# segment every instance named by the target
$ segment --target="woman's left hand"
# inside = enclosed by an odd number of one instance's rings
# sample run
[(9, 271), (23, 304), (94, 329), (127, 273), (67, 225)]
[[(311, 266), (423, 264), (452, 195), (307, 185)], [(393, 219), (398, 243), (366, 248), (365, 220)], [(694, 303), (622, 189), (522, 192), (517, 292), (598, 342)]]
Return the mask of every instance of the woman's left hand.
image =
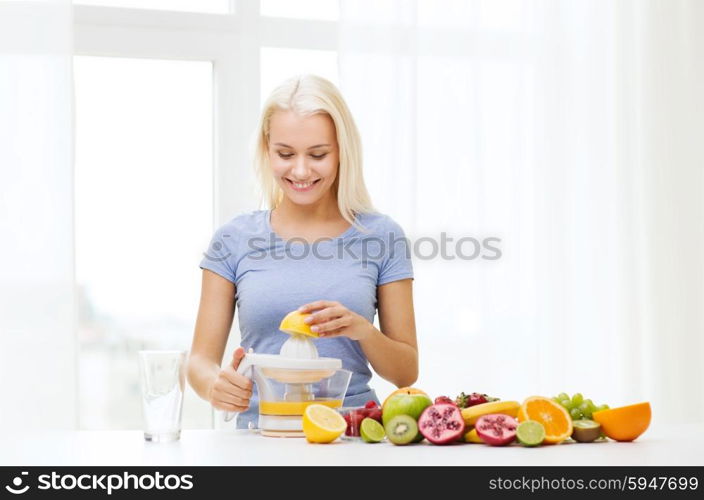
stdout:
[(317, 333), (322, 337), (345, 336), (358, 341), (366, 339), (372, 334), (374, 327), (366, 318), (348, 309), (340, 303), (335, 301), (318, 300), (299, 307), (299, 312), (308, 313), (313, 313), (304, 320), (311, 325), (311, 330)]

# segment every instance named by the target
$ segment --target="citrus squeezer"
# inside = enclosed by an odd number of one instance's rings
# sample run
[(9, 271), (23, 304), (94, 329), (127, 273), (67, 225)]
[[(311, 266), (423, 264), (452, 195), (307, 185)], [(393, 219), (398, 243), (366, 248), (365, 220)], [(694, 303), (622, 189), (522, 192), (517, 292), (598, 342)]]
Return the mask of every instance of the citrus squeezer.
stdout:
[[(258, 426), (263, 436), (288, 437), (303, 437), (302, 416), (307, 406), (314, 403), (332, 407), (341, 407), (352, 375), (350, 371), (342, 369), (341, 359), (320, 357), (313, 341), (317, 336), (303, 320), (307, 315), (295, 311), (287, 314), (279, 326), (280, 330), (290, 335), (281, 348), (279, 354), (258, 354), (250, 350), (245, 354), (236, 371), (256, 383), (259, 396), (259, 411)], [(224, 421), (230, 421), (237, 413), (228, 411)]]

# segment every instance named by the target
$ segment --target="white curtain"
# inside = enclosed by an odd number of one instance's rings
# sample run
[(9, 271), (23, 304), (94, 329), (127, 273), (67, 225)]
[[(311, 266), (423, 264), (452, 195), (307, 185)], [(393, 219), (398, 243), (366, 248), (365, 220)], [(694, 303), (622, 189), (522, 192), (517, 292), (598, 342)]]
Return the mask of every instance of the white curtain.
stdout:
[[(422, 372), (416, 385), (436, 395), (479, 390), (508, 399), (576, 392), (612, 406), (651, 400), (656, 421), (703, 421), (704, 292), (704, 97), (701, 90), (704, 79), (704, 3), (692, 0), (658, 1), (341, 0), (340, 86), (358, 121), (365, 150), (365, 175), (376, 206), (399, 221), (413, 241), (428, 237), (501, 237), (499, 260), (424, 259), (415, 255), (415, 300)], [(382, 394), (392, 388), (378, 378), (374, 383)], [(431, 243), (420, 244), (420, 255), (429, 256)]]
[(72, 44), (72, 9), (70, 0), (47, 0), (43, 1), (0, 1), (0, 263), (0, 427), (16, 429), (39, 428), (73, 428), (76, 424), (76, 405), (73, 246), (73, 189)]

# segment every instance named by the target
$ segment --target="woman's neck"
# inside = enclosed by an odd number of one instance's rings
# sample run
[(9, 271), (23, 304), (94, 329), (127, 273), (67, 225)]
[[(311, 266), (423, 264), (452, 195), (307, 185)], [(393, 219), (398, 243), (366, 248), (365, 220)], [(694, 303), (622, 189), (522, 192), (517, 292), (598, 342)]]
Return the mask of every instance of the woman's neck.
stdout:
[(284, 240), (295, 238), (301, 238), (309, 242), (313, 242), (321, 238), (335, 238), (346, 232), (351, 225), (342, 217), (336, 202), (302, 206), (295, 204), (285, 198), (271, 213), (270, 222), (274, 233)]
[(274, 210), (279, 221), (294, 224), (309, 224), (318, 222), (323, 223), (340, 220), (342, 216), (339, 210), (336, 200), (333, 198), (326, 198), (318, 203), (310, 205), (298, 205), (292, 202), (286, 196)]

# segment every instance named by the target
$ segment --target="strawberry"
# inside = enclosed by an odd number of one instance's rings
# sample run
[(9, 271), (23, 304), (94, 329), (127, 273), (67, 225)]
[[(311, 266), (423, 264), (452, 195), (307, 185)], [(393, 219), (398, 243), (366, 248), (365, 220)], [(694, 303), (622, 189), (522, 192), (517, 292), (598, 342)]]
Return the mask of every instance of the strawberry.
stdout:
[(453, 400), (446, 396), (439, 396), (435, 398), (434, 404), (452, 404), (456, 406), (458, 405)]
[(499, 398), (492, 397), (485, 394), (474, 392), (467, 396), (463, 391), (456, 399), (456, 403), (459, 408), (466, 408), (480, 404), (499, 400)]

